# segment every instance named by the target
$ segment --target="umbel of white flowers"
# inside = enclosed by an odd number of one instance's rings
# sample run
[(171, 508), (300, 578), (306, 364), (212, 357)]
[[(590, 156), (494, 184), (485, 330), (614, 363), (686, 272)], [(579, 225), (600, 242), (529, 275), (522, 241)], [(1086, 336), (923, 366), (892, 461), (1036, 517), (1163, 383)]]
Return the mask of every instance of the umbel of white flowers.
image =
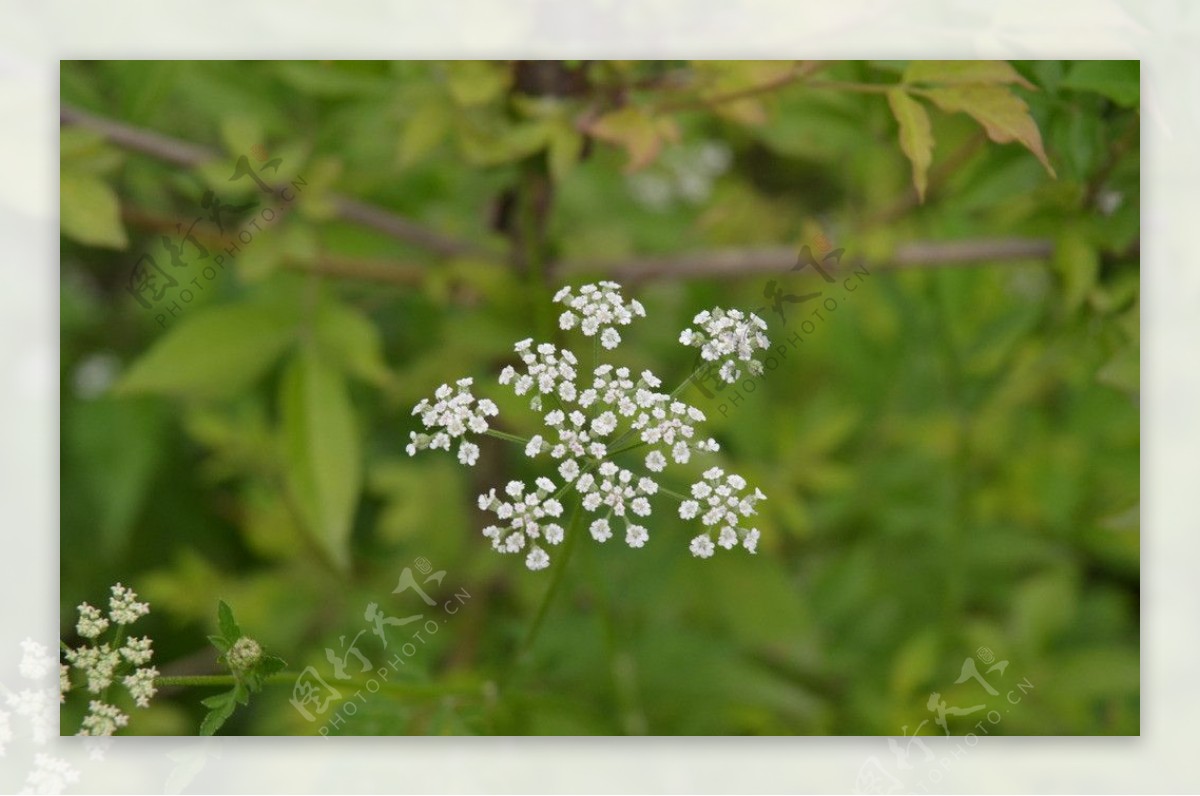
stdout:
[[(630, 547), (642, 548), (650, 538), (644, 520), (653, 513), (652, 499), (675, 498), (681, 519), (699, 519), (705, 530), (690, 541), (689, 552), (700, 558), (712, 557), (717, 545), (728, 550), (738, 545), (755, 554), (760, 534), (756, 527), (748, 527), (764, 494), (740, 476), (712, 466), (690, 489), (691, 498), (660, 488), (655, 478), (670, 466), (687, 464), (694, 454), (714, 454), (719, 444), (698, 432), (705, 413), (675, 397), (688, 380), (671, 394), (661, 392), (662, 381), (647, 369), (636, 375), (627, 368), (597, 362), (588, 373), (572, 351), (526, 338), (513, 347), (522, 364), (503, 368), (497, 380), (519, 396), (527, 396), (545, 426), (529, 440), (492, 429), (488, 419), (499, 415), (495, 402), (474, 397), (471, 378), (458, 379), (455, 387), (444, 384), (414, 407), (427, 433), (410, 432), (409, 456), (425, 449), (449, 449), (458, 440), (457, 458), (466, 466), (474, 466), (481, 450), (468, 436), (487, 434), (520, 443), (529, 458), (548, 457), (560, 480), (538, 476), (532, 488), (514, 479), (499, 496), (494, 488), (479, 497), (478, 506), (497, 518), (482, 531), (499, 553), (524, 554), (527, 568), (538, 571), (550, 565), (548, 549), (564, 540), (562, 499), (573, 488), (584, 510), (596, 516), (588, 525), (590, 535), (601, 544), (613, 536), (615, 526)], [(698, 313), (679, 339), (682, 345), (700, 348), (700, 354), (726, 383), (736, 383), (743, 364), (753, 375), (763, 372), (757, 355), (769, 347), (765, 321), (751, 313), (715, 308)], [(606, 281), (558, 291), (553, 300), (566, 306), (559, 319), (560, 328), (596, 337), (605, 350), (615, 350), (623, 340), (616, 328), (647, 314), (637, 300), (625, 301), (618, 283)], [(645, 474), (616, 464), (616, 454), (639, 450)]]
[[(152, 639), (125, 634), (127, 627), (149, 612), (150, 604), (138, 601), (134, 591), (119, 583), (112, 586), (107, 615), (85, 601), (78, 606), (79, 620), (76, 626), (77, 634), (86, 641), (77, 648), (68, 648), (65, 652), (66, 664), (60, 665), (60, 702), (64, 701), (73, 684), (70, 677), (70, 668), (77, 670), (86, 682), (86, 691), (101, 698), (89, 700), (89, 709), (78, 735), (112, 735), (117, 730), (127, 725), (129, 717), (115, 706), (104, 701), (109, 686), (119, 680), (139, 708), (148, 708), (156, 690), (154, 682), (159, 673), (154, 666), (144, 666), (152, 660)], [(117, 627), (110, 642), (100, 640), (111, 625)]]

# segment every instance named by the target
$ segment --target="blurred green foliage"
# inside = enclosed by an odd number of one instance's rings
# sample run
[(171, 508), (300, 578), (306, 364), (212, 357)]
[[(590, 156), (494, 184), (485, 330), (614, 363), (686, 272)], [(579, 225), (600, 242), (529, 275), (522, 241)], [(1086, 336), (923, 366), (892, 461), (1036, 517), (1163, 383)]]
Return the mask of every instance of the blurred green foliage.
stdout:
[[(371, 601), (392, 617), (427, 609), (415, 593), (392, 594), (398, 577), (420, 557), (448, 574), (428, 590), (442, 602), (463, 589), (471, 598), (332, 733), (898, 734), (902, 726), (936, 734), (929, 693), (961, 707), (993, 700), (974, 680), (956, 684), (965, 657), (1007, 659), (1006, 671), (983, 675), (1004, 693), (1024, 678), (1035, 685), (992, 734), (1135, 734), (1139, 732), (1139, 79), (1137, 62), (171, 62), (63, 62), (63, 106), (212, 150), (160, 149), (81, 121), (62, 126), (61, 473), (62, 625), (71, 638), (74, 606), (122, 580), (151, 602), (157, 666), (169, 675), (220, 671), (209, 643), (219, 599), (235, 608), (241, 627), (298, 670), (311, 665), (335, 686), (327, 656), (365, 628), (358, 647), (378, 669), (411, 634), (393, 627), (386, 652), (362, 614)], [(793, 294), (828, 288), (839, 300), (761, 381), (706, 398), (693, 388), (727, 464), (763, 488), (761, 553), (691, 558), (686, 524), (659, 509), (645, 550), (583, 543), (527, 660), (514, 660), (555, 568), (538, 575), (488, 549), (473, 496), (533, 470), (517, 448), (489, 438), (476, 469), (435, 453), (406, 457), (411, 406), (442, 382), (469, 375), (501, 406), (502, 428), (522, 434), (530, 410), (493, 385), (516, 340), (557, 336), (548, 299), (560, 283), (607, 275), (636, 256), (808, 245), (821, 254), (836, 246), (865, 271), (852, 293), (809, 270), (627, 280), (650, 314), (628, 332), (619, 357), (676, 383), (692, 365), (675, 338), (696, 311), (715, 305), (762, 308), (771, 279)], [(917, 262), (890, 269), (904, 244), (1000, 238), (1048, 241), (1050, 257), (976, 259), (969, 268)], [(133, 733), (197, 733), (211, 689), (166, 690), (129, 724)], [(317, 733), (289, 702), (290, 688), (268, 686), (222, 732)], [(763, 310), (781, 344), (810, 319), (815, 303)], [(346, 197), (402, 216), (435, 236), (368, 223), (345, 208)], [(151, 265), (153, 256), (163, 297), (136, 290)], [(250, 172), (271, 186), (292, 186), (292, 201), (265, 194)], [(978, 717), (949, 717), (950, 732), (965, 733)]]

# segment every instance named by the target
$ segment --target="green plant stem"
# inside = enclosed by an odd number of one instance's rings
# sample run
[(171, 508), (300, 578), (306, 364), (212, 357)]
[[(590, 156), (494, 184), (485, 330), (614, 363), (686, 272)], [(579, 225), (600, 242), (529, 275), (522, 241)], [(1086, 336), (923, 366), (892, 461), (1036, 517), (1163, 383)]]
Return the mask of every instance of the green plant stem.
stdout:
[(484, 434), (500, 439), (517, 443), (524, 445), (528, 445), (529, 439), (494, 429), (489, 428)]
[(562, 585), (565, 573), (582, 532), (578, 524), (583, 511), (581, 502), (576, 504), (566, 530), (564, 544), (550, 583), (538, 607), (532, 623), (522, 640), (501, 681), (502, 687), (507, 684), (511, 677), (528, 656), (541, 630), (549, 609)]

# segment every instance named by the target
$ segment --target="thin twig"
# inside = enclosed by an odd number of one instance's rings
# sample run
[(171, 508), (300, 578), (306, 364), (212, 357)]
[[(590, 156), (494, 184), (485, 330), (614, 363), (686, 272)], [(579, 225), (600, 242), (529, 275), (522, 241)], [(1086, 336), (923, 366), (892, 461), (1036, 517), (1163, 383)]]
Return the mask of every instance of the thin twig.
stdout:
[[(219, 153), (200, 145), (91, 114), (70, 106), (63, 106), (60, 111), (60, 123), (94, 131), (121, 148), (142, 153), (172, 164), (192, 168), (219, 158)], [(330, 195), (338, 218), (371, 228), (390, 236), (445, 257), (473, 254), (487, 255), (486, 249), (473, 242), (452, 238), (389, 210), (341, 195)]]
[[(731, 249), (632, 259), (618, 262), (563, 262), (556, 269), (561, 278), (581, 274), (601, 274), (621, 282), (642, 282), (656, 280), (688, 278), (735, 278), (764, 273), (783, 273), (797, 264), (798, 252), (793, 246)], [(1027, 238), (984, 238), (955, 241), (921, 241), (899, 244), (887, 261), (871, 265), (871, 269), (903, 269), (948, 266), (976, 266), (1009, 260), (1043, 260), (1053, 253), (1053, 242), (1045, 239)], [(843, 259), (839, 269), (846, 271), (860, 264), (850, 259)]]

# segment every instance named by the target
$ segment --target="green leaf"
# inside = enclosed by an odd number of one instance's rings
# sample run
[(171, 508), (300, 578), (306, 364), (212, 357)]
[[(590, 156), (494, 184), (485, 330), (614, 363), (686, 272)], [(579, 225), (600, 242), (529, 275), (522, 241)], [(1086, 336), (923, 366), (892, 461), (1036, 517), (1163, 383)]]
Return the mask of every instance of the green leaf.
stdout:
[(349, 374), (381, 387), (385, 387), (391, 384), (393, 377), (383, 357), (383, 347), (378, 328), (367, 316), (356, 309), (345, 304), (330, 301), (323, 304), (318, 311), (316, 322), (316, 336), (323, 350), (329, 354), (331, 360)]
[(234, 700), (244, 706), (249, 704), (250, 691), (246, 684), (240, 681), (236, 683), (232, 693)]
[(1135, 60), (1122, 60), (1120, 61), (1080, 61), (1073, 64), (1062, 81), (1061, 86), (1070, 89), (1095, 92), (1104, 96), (1123, 107), (1136, 107), (1140, 100), (1140, 63)]
[(214, 398), (232, 395), (246, 388), (266, 371), (294, 338), (294, 319), (287, 310), (258, 302), (249, 302), (198, 309), (182, 318), (164, 337), (134, 362), (114, 389), (117, 394), (157, 393), (182, 397)]
[(1056, 176), (1044, 150), (1040, 133), (1024, 101), (1004, 86), (964, 85), (944, 88), (935, 88), (924, 91), (924, 95), (946, 112), (965, 112), (983, 126), (990, 139), (998, 143), (1019, 142), (1033, 153), (1052, 177)]
[(212, 644), (223, 654), (228, 652), (232, 645), (232, 643), (222, 636), (209, 634), (207, 637)]
[(901, 148), (912, 164), (913, 181), (921, 201), (923, 202), (927, 186), (927, 175), (932, 159), (932, 151), (934, 143), (929, 116), (923, 105), (902, 89), (896, 88), (888, 92), (889, 104), (899, 126), (899, 140)]
[(281, 384), (280, 405), (285, 481), (310, 533), (335, 564), (344, 567), (349, 563), (348, 543), (362, 478), (361, 452), (353, 409), (345, 382), (340, 372), (310, 346), (299, 351), (289, 364)]
[(65, 170), (60, 175), (60, 221), (62, 233), (75, 240), (86, 245), (118, 249), (125, 249), (129, 243), (120, 218), (119, 200), (116, 193), (102, 180), (89, 174)]
[(483, 104), (499, 97), (510, 86), (512, 79), (512, 71), (504, 62), (489, 61), (459, 60), (447, 62), (446, 67), (447, 83), (451, 94), (457, 103), (463, 106), (470, 106)]
[(561, 182), (573, 169), (578, 162), (582, 153), (584, 144), (584, 138), (568, 121), (555, 127), (551, 133), (547, 157), (550, 173), (555, 182)]
[(1028, 89), (1036, 88), (1017, 72), (1011, 65), (1004, 61), (944, 61), (932, 60), (930, 61), (913, 61), (906, 69), (902, 77), (904, 83), (925, 83), (943, 85), (978, 84), (1006, 85), (1014, 83)]
[(1095, 285), (1099, 274), (1100, 262), (1096, 248), (1083, 231), (1075, 227), (1068, 227), (1060, 233), (1056, 242), (1053, 260), (1053, 265), (1062, 280), (1067, 311), (1073, 313), (1081, 306)]
[(231, 703), (234, 697), (234, 692), (230, 690), (200, 700), (202, 705), (211, 709), (216, 709)]
[(600, 117), (589, 125), (588, 132), (597, 138), (622, 147), (630, 155), (625, 170), (631, 172), (648, 166), (657, 158), (665, 141), (678, 139), (678, 132), (670, 118), (656, 118), (636, 106), (630, 105)]
[(223, 600), (218, 603), (218, 617), (220, 630), (223, 637), (232, 644), (242, 637), (242, 633), (234, 618), (231, 608)]
[(398, 147), (397, 156), (400, 166), (407, 167), (419, 162), (444, 140), (450, 128), (451, 116), (451, 108), (443, 98), (439, 97), (426, 102), (416, 109), (406, 122)]
[(232, 714), (235, 708), (235, 703), (231, 698), (229, 700), (213, 708), (204, 718), (201, 723), (199, 733), (202, 736), (212, 736), (227, 720)]

